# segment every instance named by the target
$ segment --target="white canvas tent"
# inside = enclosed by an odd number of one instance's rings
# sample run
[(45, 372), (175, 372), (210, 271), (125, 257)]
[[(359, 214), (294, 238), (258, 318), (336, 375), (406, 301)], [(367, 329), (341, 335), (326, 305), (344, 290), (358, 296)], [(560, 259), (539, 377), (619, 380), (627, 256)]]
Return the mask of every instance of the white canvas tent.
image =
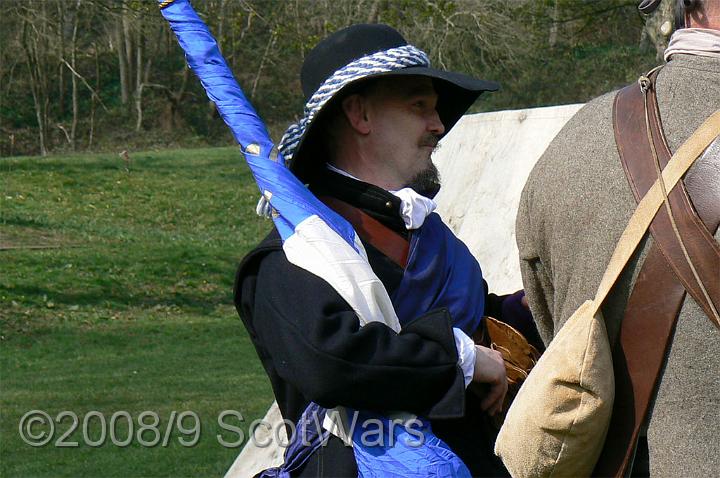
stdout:
[[(435, 153), (434, 160), (441, 174), (443, 188), (436, 198), (439, 205), (438, 212), (452, 229), (468, 246), (479, 262), (491, 291), (500, 294), (512, 292), (522, 288), (514, 229), (516, 213), (522, 188), (533, 166), (557, 133), (582, 105), (569, 105), (466, 115), (442, 141), (439, 150)], [(257, 436), (255, 440), (250, 440), (227, 472), (226, 478), (247, 478), (265, 468), (281, 463), (284, 450), (276, 445), (258, 447), (256, 443), (267, 443), (270, 436)], [(282, 418), (274, 402), (263, 420), (277, 430)], [(257, 432), (262, 435), (270, 434), (261, 426)]]

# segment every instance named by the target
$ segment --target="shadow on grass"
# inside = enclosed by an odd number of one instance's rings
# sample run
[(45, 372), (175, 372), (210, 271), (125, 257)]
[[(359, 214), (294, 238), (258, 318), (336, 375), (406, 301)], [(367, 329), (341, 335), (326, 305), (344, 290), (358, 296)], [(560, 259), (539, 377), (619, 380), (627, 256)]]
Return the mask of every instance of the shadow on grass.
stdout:
[(64, 158), (55, 158), (42, 161), (34, 158), (31, 160), (9, 160), (3, 167), (4, 171), (19, 172), (36, 172), (47, 173), (52, 172), (59, 173), (64, 176), (71, 176), (74, 174), (86, 174), (90, 172), (95, 172), (120, 171), (124, 170), (124, 165), (120, 159), (108, 158), (104, 163), (105, 158), (100, 158), (92, 161), (86, 160), (87, 161), (80, 160), (76, 163), (71, 162)]
[(40, 221), (32, 218), (25, 217), (21, 217), (17, 215), (10, 215), (3, 213), (0, 217), (0, 226), (6, 226), (29, 227), (36, 229), (56, 229), (57, 227), (49, 223), (44, 221)]
[[(199, 150), (185, 150), (158, 152), (130, 152), (129, 170), (131, 175), (134, 171), (141, 173), (146, 172), (168, 174), (193, 174), (223, 171), (220, 177), (226, 177), (228, 166), (232, 167), (234, 173), (244, 177), (250, 175), (250, 171), (240, 153), (227, 148), (215, 148)], [(96, 155), (60, 156), (45, 158), (8, 158), (0, 163), (3, 171), (24, 172), (58, 173), (63, 176), (74, 176), (83, 177), (89, 173), (126, 172), (127, 163), (117, 154), (107, 153)]]
[(11, 287), (0, 285), (0, 294), (15, 297), (23, 296), (27, 298), (36, 297), (40, 302), (44, 302), (43, 298), (48, 298), (53, 307), (64, 306), (72, 306), (107, 307), (119, 310), (135, 308), (151, 309), (157, 307), (178, 307), (189, 313), (201, 314), (208, 314), (212, 312), (220, 305), (229, 305), (233, 303), (233, 294), (230, 288), (217, 290), (213, 293), (200, 293), (195, 289), (184, 292), (156, 293), (151, 296), (146, 296), (139, 293), (135, 294), (127, 290), (121, 292), (117, 290), (100, 289), (96, 291), (68, 292), (54, 289), (29, 285), (19, 285)]

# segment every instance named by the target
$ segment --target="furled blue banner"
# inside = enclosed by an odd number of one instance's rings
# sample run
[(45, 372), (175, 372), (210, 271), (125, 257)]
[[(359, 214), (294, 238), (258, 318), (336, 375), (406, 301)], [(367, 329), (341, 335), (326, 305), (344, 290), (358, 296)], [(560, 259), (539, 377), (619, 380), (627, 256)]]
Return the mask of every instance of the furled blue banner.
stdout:
[(239, 86), (221, 53), (217, 43), (188, 0), (159, 1), (163, 17), (167, 20), (185, 54), (188, 65), (200, 80), (210, 100), (214, 102), (220, 115), (231, 130), (240, 147), (262, 193), (277, 213), (272, 217), (284, 241), (293, 234), (296, 226), (311, 215), (317, 215), (353, 248), (355, 248), (355, 234), (349, 223), (321, 202), (285, 167), (282, 156), (277, 152), (265, 126)]

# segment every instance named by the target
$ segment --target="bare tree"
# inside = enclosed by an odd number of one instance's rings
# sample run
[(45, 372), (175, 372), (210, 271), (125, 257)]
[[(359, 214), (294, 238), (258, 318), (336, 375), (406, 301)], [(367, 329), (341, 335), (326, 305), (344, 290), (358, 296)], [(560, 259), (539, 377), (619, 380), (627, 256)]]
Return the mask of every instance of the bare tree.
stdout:
[(115, 43), (118, 59), (118, 71), (121, 89), (121, 100), (122, 104), (127, 104), (129, 100), (130, 90), (130, 83), (127, 58), (125, 48), (125, 39), (124, 20), (125, 10), (124, 5), (119, 15), (115, 16), (115, 26), (114, 30), (115, 36)]
[(557, 43), (558, 29), (558, 20), (560, 17), (560, 13), (559, 0), (554, 0), (554, 4), (552, 14), (552, 20), (549, 34), (548, 43), (550, 47), (554, 47)]
[(135, 69), (136, 76), (135, 81), (135, 90), (134, 94), (136, 113), (136, 121), (135, 130), (136, 132), (140, 131), (142, 124), (143, 112), (142, 95), (144, 86), (143, 77), (143, 55), (144, 39), (142, 31), (141, 17), (137, 21), (135, 30), (136, 42), (135, 40), (136, 52), (135, 58), (136, 62)]
[(48, 152), (49, 97), (48, 90), (49, 66), (48, 29), (47, 6), (45, 2), (39, 2), (39, 10), (34, 9), (29, 5), (23, 6), (20, 15), (23, 23), (21, 43), (27, 66), (38, 128), (39, 149), (42, 156), (46, 156)]
[[(92, 148), (93, 144), (95, 128), (95, 121), (96, 105), (97, 101), (96, 94), (91, 95), (91, 100), (90, 121), (89, 128), (88, 147)], [(95, 71), (95, 91), (100, 92), (100, 73), (99, 62), (98, 45), (94, 43), (93, 46), (94, 59)]]
[[(583, 100), (624, 82), (643, 67), (632, 56), (641, 54), (637, 43), (644, 24), (635, 7), (637, 0), (544, 0), (316, 0), (193, 0), (194, 7), (210, 26), (230, 67), (274, 132), (299, 113), (303, 103), (297, 74), (307, 53), (324, 35), (355, 22), (383, 22), (400, 30), (409, 42), (423, 49), (437, 66), (503, 82), (505, 94), (489, 95), (476, 106), (483, 108), (511, 108)], [(210, 144), (225, 137), (214, 107), (186, 65), (180, 48), (154, 2), (147, 0), (17, 0), (9, 2), (0, 23), (0, 148), (28, 154), (38, 149), (45, 155), (60, 140), (75, 149), (96, 146), (109, 131), (131, 144), (141, 131), (154, 128), (207, 137)], [(664, 50), (669, 22), (663, 12), (649, 18), (643, 38), (652, 42), (658, 52)], [(673, 0), (664, 0), (660, 11), (665, 12)]]
[[(65, 13), (65, 8), (66, 2), (62, 0), (57, 0), (56, 3), (58, 25), (57, 26), (57, 32), (59, 55), (60, 59), (65, 57), (65, 37), (64, 33)], [(62, 62), (58, 62), (58, 79), (57, 83), (58, 89), (58, 115), (62, 118), (65, 114), (65, 66)]]
[(188, 67), (184, 66), (181, 73), (181, 80), (176, 90), (165, 87), (164, 89), (166, 97), (166, 101), (163, 115), (161, 116), (160, 123), (163, 130), (169, 132), (182, 125), (182, 120), (179, 114), (180, 106), (186, 97), (188, 86), (188, 82), (190, 78), (190, 71)]
[[(77, 78), (75, 74), (71, 74), (72, 88), (72, 106), (73, 114), (70, 133), (70, 144), (73, 151), (76, 150), (76, 136), (79, 112), (78, 89)], [(77, 70), (77, 42), (78, 26), (80, 18), (80, 8), (83, 0), (76, 0), (74, 12), (73, 25), (71, 41), (70, 62), (73, 72)]]
[(133, 76), (133, 49), (132, 40), (131, 23), (137, 19), (132, 17), (134, 13), (129, 7), (128, 0), (123, 0), (122, 3), (121, 15), (122, 35), (122, 39), (124, 43), (124, 51), (126, 56), (125, 60), (127, 67), (127, 78), (128, 90), (131, 84)]

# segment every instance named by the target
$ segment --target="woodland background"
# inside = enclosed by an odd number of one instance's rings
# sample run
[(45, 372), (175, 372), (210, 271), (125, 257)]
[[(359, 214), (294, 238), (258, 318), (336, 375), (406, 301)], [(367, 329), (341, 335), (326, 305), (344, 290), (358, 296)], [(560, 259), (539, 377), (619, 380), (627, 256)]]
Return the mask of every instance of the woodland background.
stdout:
[[(475, 112), (581, 102), (633, 80), (641, 72), (657, 63), (657, 51), (665, 46), (658, 22), (648, 21), (638, 11), (634, 0), (194, 0), (195, 7), (213, 31), (229, 64), (276, 139), (303, 106), (297, 73), (307, 51), (323, 36), (348, 24), (360, 22), (385, 22), (401, 30), (410, 42), (428, 51), (434, 65), (498, 81), (504, 89), (477, 102)], [(194, 75), (187, 69), (180, 49), (153, 0), (3, 0), (0, 32), (0, 156), (32, 155), (76, 151), (114, 151), (158, 147), (224, 146), (234, 143)]]

